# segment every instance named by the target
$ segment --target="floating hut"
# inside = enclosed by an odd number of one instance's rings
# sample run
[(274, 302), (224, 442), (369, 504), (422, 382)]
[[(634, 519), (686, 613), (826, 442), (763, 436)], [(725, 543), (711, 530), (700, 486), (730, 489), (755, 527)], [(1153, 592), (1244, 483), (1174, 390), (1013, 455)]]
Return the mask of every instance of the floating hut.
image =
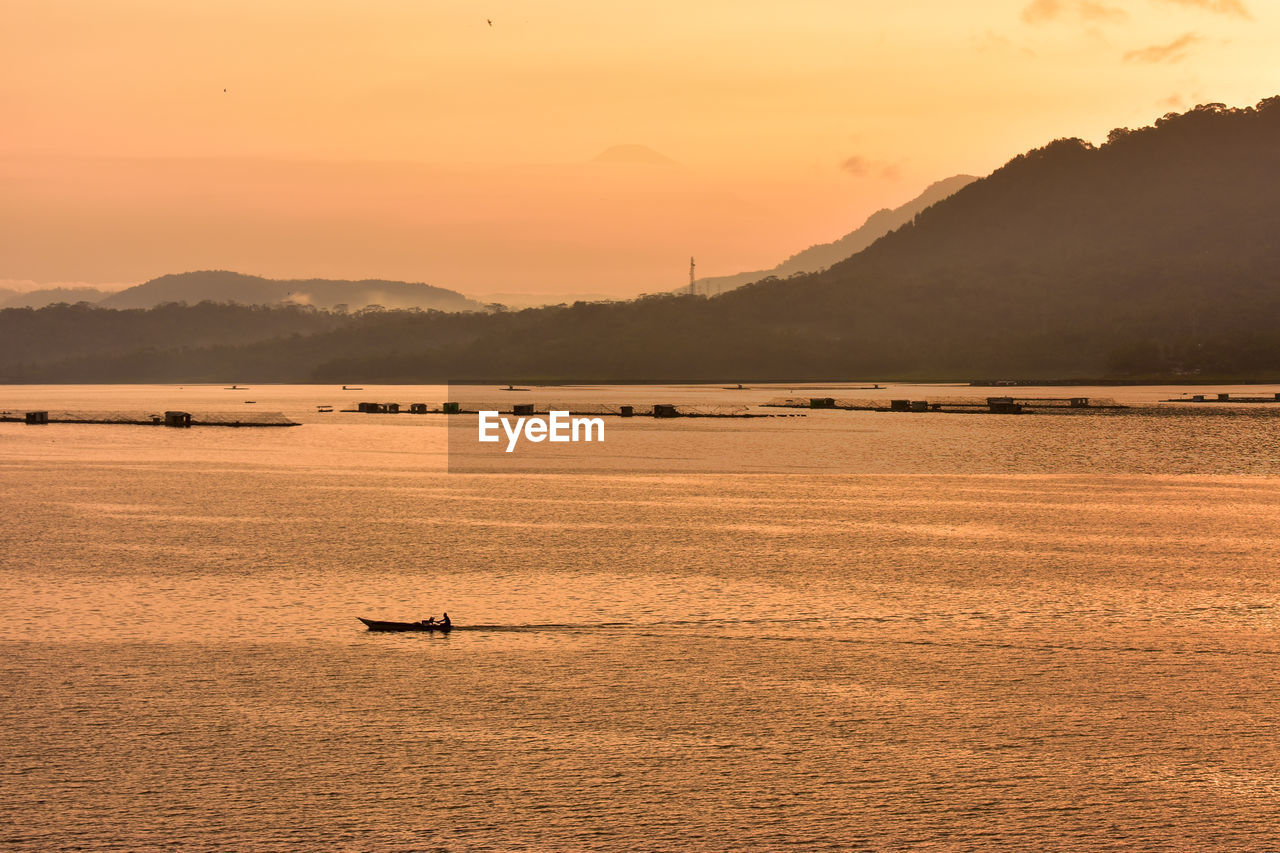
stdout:
[[(1108, 398), (1068, 397), (1002, 397), (972, 398), (943, 397), (925, 400), (897, 399), (860, 399), (834, 398), (828, 406), (825, 398), (776, 398), (765, 403), (762, 407), (785, 408), (830, 408), (839, 410), (889, 412), (946, 412), (950, 413), (977, 412), (998, 414), (1037, 413), (1080, 413), (1123, 409), (1128, 408)], [(819, 401), (823, 402), (821, 406), (814, 405)]]
[(476, 414), (482, 411), (495, 411), (501, 414), (522, 417), (545, 415), (553, 411), (566, 412), (573, 416), (604, 416), (674, 418), (678, 417), (695, 418), (729, 417), (736, 418), (785, 417), (803, 417), (803, 414), (782, 414), (754, 412), (746, 405), (734, 404), (658, 404), (648, 405), (571, 402), (553, 402), (510, 404), (493, 401), (450, 401), (438, 405), (419, 403), (403, 406), (385, 403), (360, 403), (357, 408), (341, 410), (348, 413), (403, 414)]
[(31, 424), (76, 424), (165, 426), (181, 428), (209, 426), (244, 427), (281, 427), (300, 425), (279, 412), (219, 412), (191, 413), (183, 411), (148, 412), (136, 411), (37, 411), (27, 412), (20, 416), (9, 412), (0, 412), (0, 422), (23, 422)]
[(1209, 395), (1204, 393), (1164, 400), (1160, 402), (1177, 403), (1248, 403), (1259, 404), (1280, 403), (1280, 393), (1274, 393), (1270, 395), (1233, 395), (1228, 392), (1216, 392), (1213, 400), (1209, 399)]

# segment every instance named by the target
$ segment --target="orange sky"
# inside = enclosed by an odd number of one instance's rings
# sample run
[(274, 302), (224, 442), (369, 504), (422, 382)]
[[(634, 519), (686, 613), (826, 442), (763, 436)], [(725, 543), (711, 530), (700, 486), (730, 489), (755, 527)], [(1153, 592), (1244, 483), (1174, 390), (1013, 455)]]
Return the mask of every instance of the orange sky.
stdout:
[[(1100, 141), (1111, 127), (1144, 125), (1165, 112), (1212, 100), (1243, 106), (1280, 93), (1280, 5), (1253, 0), (727, 0), (616, 2), (480, 0), (228, 0), (200, 5), (158, 0), (8, 0), (0, 37), (0, 281), (133, 283), (168, 272), (219, 267), (275, 277), (380, 277), (423, 281), (468, 292), (635, 293), (672, 289), (686, 279), (690, 254), (706, 276), (766, 267), (811, 244), (837, 238), (879, 207), (900, 205), (936, 179), (963, 172), (984, 175), (1024, 149), (1067, 135)], [(597, 162), (614, 145), (645, 145), (671, 162)]]

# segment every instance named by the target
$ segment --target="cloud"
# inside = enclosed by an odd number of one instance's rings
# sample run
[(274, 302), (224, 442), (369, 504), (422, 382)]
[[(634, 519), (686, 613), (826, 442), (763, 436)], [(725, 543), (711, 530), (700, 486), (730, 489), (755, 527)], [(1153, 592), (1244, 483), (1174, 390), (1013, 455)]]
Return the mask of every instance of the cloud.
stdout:
[(1184, 6), (1188, 6), (1219, 14), (1232, 15), (1252, 20), (1253, 16), (1240, 0), (1159, 0), (1161, 2)]
[(1203, 38), (1192, 33), (1187, 33), (1168, 44), (1162, 45), (1155, 45), (1130, 51), (1124, 54), (1124, 61), (1128, 62), (1132, 61), (1148, 63), (1174, 63), (1179, 62), (1186, 58), (1188, 49), (1193, 45), (1203, 41)]
[(1032, 0), (1034, 1), (1022, 10), (1021, 17), (1024, 22), (1030, 24), (1036, 24), (1055, 19), (1063, 13), (1065, 4), (1062, 0)]
[(1101, 22), (1122, 23), (1127, 21), (1130, 15), (1122, 9), (1108, 6), (1089, 0), (1080, 0), (1075, 7), (1082, 20), (1093, 22)]
[[(1073, 17), (1086, 22), (1101, 23), (1123, 23), (1129, 19), (1129, 14), (1122, 8), (1105, 4), (1099, 0), (1032, 0), (1021, 12), (1022, 22), (1033, 25)], [(1252, 20), (1253, 16), (1241, 0), (1155, 0), (1160, 3), (1194, 8), (1209, 12)]]
[(871, 170), (870, 162), (866, 158), (856, 155), (848, 158), (841, 163), (841, 169), (848, 173), (857, 177), (866, 176)]
[[(1022, 20), (1028, 24), (1039, 24), (1068, 17), (1076, 17), (1086, 22), (1097, 23), (1122, 23), (1128, 20), (1128, 13), (1122, 9), (1105, 5), (1095, 0), (1033, 0), (1021, 13)], [(1196, 0), (1166, 0), (1166, 2), (1196, 2)], [(1214, 0), (1200, 0), (1200, 2), (1214, 2)]]
[(878, 161), (859, 155), (853, 155), (842, 162), (839, 167), (847, 173), (857, 178), (870, 177), (877, 177), (888, 180), (898, 180), (901, 175), (900, 165), (896, 164)]
[(880, 167), (880, 177), (892, 181), (898, 181), (901, 177), (901, 168), (899, 164), (886, 164)]

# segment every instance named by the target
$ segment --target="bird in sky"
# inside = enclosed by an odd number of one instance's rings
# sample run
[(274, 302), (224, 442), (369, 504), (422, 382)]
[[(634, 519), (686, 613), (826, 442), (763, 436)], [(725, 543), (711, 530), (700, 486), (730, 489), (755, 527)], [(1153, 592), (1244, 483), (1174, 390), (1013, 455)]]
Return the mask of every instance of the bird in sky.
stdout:
[(492, 27), (494, 22), (490, 19), (486, 19), (488, 26)]

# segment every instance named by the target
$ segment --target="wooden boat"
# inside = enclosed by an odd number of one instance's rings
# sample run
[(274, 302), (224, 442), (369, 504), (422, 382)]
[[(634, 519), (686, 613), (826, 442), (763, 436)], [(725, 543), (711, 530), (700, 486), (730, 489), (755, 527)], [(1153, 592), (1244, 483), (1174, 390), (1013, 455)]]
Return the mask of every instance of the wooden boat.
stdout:
[(415, 631), (436, 632), (442, 632), (446, 633), (452, 629), (452, 625), (447, 625), (435, 623), (427, 624), (420, 622), (405, 622), (373, 620), (357, 617), (360, 621), (366, 625), (369, 631), (384, 632), (411, 632)]

